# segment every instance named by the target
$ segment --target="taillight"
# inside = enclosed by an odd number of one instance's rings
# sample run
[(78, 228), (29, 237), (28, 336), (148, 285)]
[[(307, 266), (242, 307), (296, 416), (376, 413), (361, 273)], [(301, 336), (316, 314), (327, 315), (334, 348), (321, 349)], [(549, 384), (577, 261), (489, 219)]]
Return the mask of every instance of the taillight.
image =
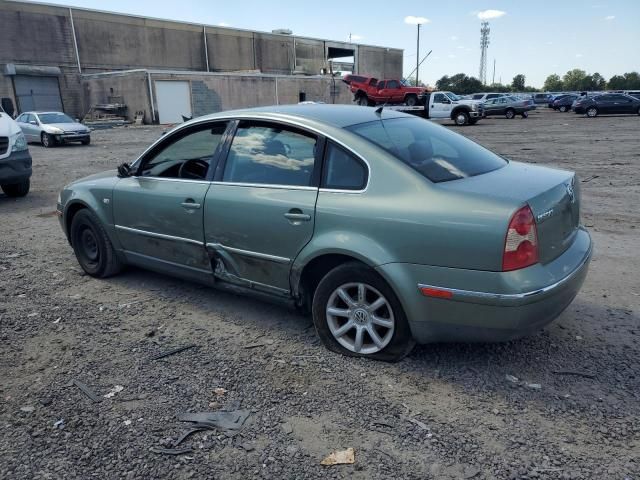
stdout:
[(506, 236), (503, 255), (503, 260), (502, 271), (510, 271), (527, 267), (538, 262), (539, 257), (538, 252), (538, 244), (537, 231), (532, 211), (529, 206), (524, 206), (513, 215), (509, 224)]

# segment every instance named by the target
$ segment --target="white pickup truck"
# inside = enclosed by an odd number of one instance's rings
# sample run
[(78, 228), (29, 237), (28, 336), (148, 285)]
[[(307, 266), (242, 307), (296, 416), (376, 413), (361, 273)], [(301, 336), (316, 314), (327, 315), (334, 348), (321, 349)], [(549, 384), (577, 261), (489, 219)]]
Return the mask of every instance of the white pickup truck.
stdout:
[(385, 108), (397, 110), (431, 119), (445, 119), (449, 118), (454, 121), (456, 125), (462, 126), (467, 125), (473, 125), (484, 116), (484, 109), (482, 101), (463, 99), (452, 92), (444, 91), (434, 91), (426, 94), (422, 106), (390, 106)]
[(453, 120), (455, 124), (461, 126), (470, 124), (474, 124), (483, 117), (484, 113), (482, 101), (470, 100), (463, 99), (452, 92), (442, 91), (437, 91), (428, 93), (425, 100), (425, 116), (432, 119), (445, 118), (449, 118)]
[(29, 152), (26, 140), (20, 128), (14, 120), (0, 108), (0, 187), (5, 194), (10, 197), (20, 197), (24, 196), (29, 192), (30, 184), (30, 179), (32, 172), (32, 159)]

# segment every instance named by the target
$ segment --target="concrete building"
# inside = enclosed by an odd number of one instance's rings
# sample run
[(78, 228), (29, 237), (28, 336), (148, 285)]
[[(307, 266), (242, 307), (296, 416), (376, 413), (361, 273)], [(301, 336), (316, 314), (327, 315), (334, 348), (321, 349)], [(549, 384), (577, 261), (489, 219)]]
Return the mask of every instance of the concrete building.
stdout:
[(379, 77), (402, 77), (403, 50), (294, 36), (289, 34), (260, 32), (179, 22), (37, 3), (2, 0), (0, 4), (0, 97), (10, 99), (19, 111), (34, 109), (59, 109), (75, 116), (83, 116), (92, 105), (110, 103), (115, 98), (126, 104), (129, 118), (143, 110), (146, 122), (162, 122), (180, 115), (193, 116), (233, 108), (313, 100), (331, 103), (347, 103), (352, 99), (345, 84), (322, 72), (328, 72), (337, 58), (341, 69), (352, 63), (352, 72)]

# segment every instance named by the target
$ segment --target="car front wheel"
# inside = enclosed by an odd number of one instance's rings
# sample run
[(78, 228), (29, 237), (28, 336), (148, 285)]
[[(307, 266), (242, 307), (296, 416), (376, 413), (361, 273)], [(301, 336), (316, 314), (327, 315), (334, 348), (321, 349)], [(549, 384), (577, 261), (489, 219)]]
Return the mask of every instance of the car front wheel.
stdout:
[(597, 108), (593, 107), (589, 107), (586, 111), (587, 116), (592, 118), (597, 116), (598, 115), (598, 111)]
[(55, 146), (55, 140), (52, 135), (42, 132), (41, 135), (41, 141), (42, 145), (46, 148), (50, 148), (54, 146)]
[(14, 184), (2, 185), (1, 188), (6, 195), (10, 197), (23, 197), (27, 195), (30, 189), (30, 180), (28, 179), (20, 183)]
[(515, 116), (515, 111), (512, 109), (507, 109), (505, 113), (505, 117), (508, 119), (513, 119)]
[(567, 111), (567, 107), (566, 106), (563, 106), (559, 107), (560, 112), (564, 112), (563, 113)]
[(354, 262), (344, 264), (331, 271), (321, 280), (314, 294), (312, 309), (314, 325), (321, 340), (328, 349), (345, 355), (364, 357), (386, 361), (399, 361), (409, 353), (415, 344), (410, 332), (406, 317), (397, 297), (387, 283), (374, 271), (362, 264)]
[(121, 270), (121, 264), (108, 236), (96, 215), (87, 209), (82, 209), (75, 214), (72, 220), (70, 232), (71, 243), (78, 262), (85, 272), (93, 277), (104, 278), (111, 276), (117, 273)]
[(454, 121), (456, 125), (461, 126), (467, 125), (469, 122), (469, 115), (464, 111), (458, 111), (454, 116)]

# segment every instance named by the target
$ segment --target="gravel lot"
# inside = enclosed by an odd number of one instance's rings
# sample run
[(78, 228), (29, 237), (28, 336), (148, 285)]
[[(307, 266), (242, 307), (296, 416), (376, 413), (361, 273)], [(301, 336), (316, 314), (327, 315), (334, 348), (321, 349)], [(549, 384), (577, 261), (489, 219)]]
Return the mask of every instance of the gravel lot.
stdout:
[[(579, 296), (561, 317), (537, 335), (507, 344), (445, 344), (418, 346), (403, 363), (389, 364), (346, 358), (326, 351), (317, 340), (310, 320), (283, 306), (218, 291), (133, 268), (104, 282), (82, 273), (54, 215), (57, 192), (69, 181), (133, 159), (163, 131), (159, 126), (94, 131), (91, 146), (66, 146), (48, 150), (34, 144), (30, 149), (35, 163), (31, 194), (20, 200), (0, 197), (0, 479), (80, 478), (245, 478), (548, 479), (640, 479), (640, 116), (587, 118), (540, 109), (526, 119), (489, 119), (458, 131), (512, 159), (576, 170), (582, 180), (583, 221), (590, 229), (597, 247), (589, 276)], [(239, 434), (205, 430), (182, 442), (194, 451), (177, 456), (152, 453), (149, 448), (167, 446), (188, 428), (175, 417), (181, 413), (239, 408), (252, 412)], [(354, 447), (355, 465), (321, 466), (320, 461), (332, 450)], [(198, 347), (158, 360), (150, 360), (156, 354), (192, 343)], [(89, 386), (102, 400), (94, 403), (73, 383), (74, 378)], [(125, 387), (110, 398), (102, 397), (118, 385)]]

